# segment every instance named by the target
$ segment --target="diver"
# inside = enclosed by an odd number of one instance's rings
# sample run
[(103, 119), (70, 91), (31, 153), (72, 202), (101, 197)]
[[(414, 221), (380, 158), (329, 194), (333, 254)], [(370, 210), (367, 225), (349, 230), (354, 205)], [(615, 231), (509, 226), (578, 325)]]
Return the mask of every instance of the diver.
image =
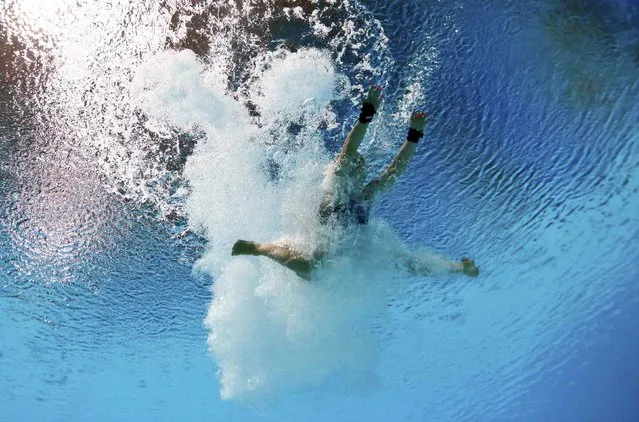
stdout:
[[(359, 118), (347, 137), (340, 153), (329, 169), (330, 187), (324, 194), (320, 207), (318, 217), (322, 225), (338, 224), (344, 227), (367, 224), (372, 204), (378, 194), (389, 189), (400, 175), (403, 174), (415, 153), (419, 139), (423, 137), (423, 132), (428, 116), (422, 112), (416, 112), (412, 114), (406, 139), (393, 161), (379, 177), (364, 185), (366, 174), (365, 162), (358, 149), (383, 98), (381, 86), (373, 86), (363, 99)], [(300, 277), (309, 281), (314, 269), (320, 264), (325, 254), (322, 250), (309, 255), (283, 243), (260, 243), (238, 239), (232, 247), (232, 256), (243, 255), (265, 256), (293, 271)], [(425, 277), (433, 272), (431, 267), (432, 257), (424, 258), (407, 250), (399, 256), (399, 261), (406, 270)], [(477, 276), (479, 270), (472, 259), (463, 258), (458, 262), (451, 261), (438, 257), (445, 272)]]

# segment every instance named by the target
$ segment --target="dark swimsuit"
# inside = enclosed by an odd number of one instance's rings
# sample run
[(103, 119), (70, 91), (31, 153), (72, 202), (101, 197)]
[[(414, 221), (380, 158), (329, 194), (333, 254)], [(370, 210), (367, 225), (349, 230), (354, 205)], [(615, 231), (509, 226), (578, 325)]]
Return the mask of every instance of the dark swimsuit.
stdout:
[[(323, 203), (319, 211), (320, 221), (322, 225), (326, 225), (330, 223), (337, 223), (341, 225), (346, 226), (354, 224), (359, 225), (367, 225), (369, 218), (371, 205), (370, 201), (367, 201), (362, 193), (352, 194), (348, 195), (342, 189), (335, 188), (346, 194), (338, 196), (342, 197), (345, 196), (349, 199), (343, 202), (339, 200), (335, 201), (333, 197), (328, 203)], [(350, 163), (345, 166), (345, 171), (341, 176), (362, 185), (365, 177), (365, 165), (364, 160), (358, 153), (351, 158)], [(351, 191), (359, 192), (361, 189), (345, 189), (346, 192)]]
[(320, 218), (320, 222), (324, 225), (328, 224), (333, 216), (336, 220), (345, 225), (352, 223), (359, 225), (365, 225), (368, 223), (370, 214), (370, 205), (368, 202), (352, 198), (345, 204), (331, 205), (322, 207), (319, 212)]

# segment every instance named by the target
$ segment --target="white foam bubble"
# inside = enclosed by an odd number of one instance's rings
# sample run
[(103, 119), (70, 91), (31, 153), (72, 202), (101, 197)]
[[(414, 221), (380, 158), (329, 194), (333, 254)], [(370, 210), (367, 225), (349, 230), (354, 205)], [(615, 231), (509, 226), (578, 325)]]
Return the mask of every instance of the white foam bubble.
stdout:
[[(327, 105), (338, 96), (343, 95), (349, 90), (348, 79), (336, 73), (329, 55), (319, 50), (305, 49), (293, 54), (283, 50), (265, 56), (259, 66), (264, 70), (261, 77), (255, 87), (258, 94), (253, 96), (253, 100), (268, 118), (283, 114), (291, 120), (296, 120), (309, 113), (315, 115), (319, 113), (324, 114), (323, 119), (330, 115)], [(313, 119), (307, 119), (307, 123), (313, 123)]]
[(373, 371), (378, 352), (377, 340), (370, 330), (365, 317), (372, 303), (354, 287), (364, 282), (341, 283), (344, 274), (323, 275), (321, 283), (305, 283), (289, 272), (270, 263), (251, 262), (243, 257), (228, 264), (214, 286), (215, 299), (210, 307), (206, 322), (211, 331), (209, 344), (219, 363), (223, 398), (265, 399), (275, 395), (319, 386), (332, 376), (339, 374), (343, 377), (366, 379)]
[[(193, 52), (189, 50), (183, 50), (179, 52), (166, 51), (156, 55), (139, 67), (131, 89), (131, 95), (148, 116), (180, 126), (187, 129), (198, 126), (218, 133), (233, 124), (247, 119), (247, 111), (225, 94), (226, 79), (224, 75), (219, 73), (212, 75), (208, 74)], [(240, 129), (246, 128), (243, 124)]]

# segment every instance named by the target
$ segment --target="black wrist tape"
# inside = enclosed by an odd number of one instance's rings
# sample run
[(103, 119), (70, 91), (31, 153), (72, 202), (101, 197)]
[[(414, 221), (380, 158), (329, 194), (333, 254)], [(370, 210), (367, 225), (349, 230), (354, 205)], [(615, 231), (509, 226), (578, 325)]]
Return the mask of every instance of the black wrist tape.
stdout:
[(409, 128), (407, 137), (407, 141), (415, 143), (418, 143), (419, 139), (423, 137), (423, 132), (417, 130), (413, 128)]
[(359, 121), (361, 123), (366, 123), (366, 124), (371, 122), (376, 112), (375, 108), (371, 103), (365, 102), (362, 105), (361, 114), (360, 112)]

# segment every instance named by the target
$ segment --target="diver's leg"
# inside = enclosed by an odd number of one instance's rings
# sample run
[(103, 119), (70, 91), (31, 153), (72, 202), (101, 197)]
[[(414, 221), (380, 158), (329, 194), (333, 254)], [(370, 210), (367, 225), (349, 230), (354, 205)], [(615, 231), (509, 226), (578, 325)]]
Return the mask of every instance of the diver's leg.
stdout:
[(316, 261), (304, 258), (303, 254), (286, 245), (280, 244), (259, 243), (250, 241), (238, 240), (234, 245), (232, 251), (232, 255), (242, 255), (265, 256), (294, 271), (297, 275), (306, 280), (310, 280), (310, 275)]

